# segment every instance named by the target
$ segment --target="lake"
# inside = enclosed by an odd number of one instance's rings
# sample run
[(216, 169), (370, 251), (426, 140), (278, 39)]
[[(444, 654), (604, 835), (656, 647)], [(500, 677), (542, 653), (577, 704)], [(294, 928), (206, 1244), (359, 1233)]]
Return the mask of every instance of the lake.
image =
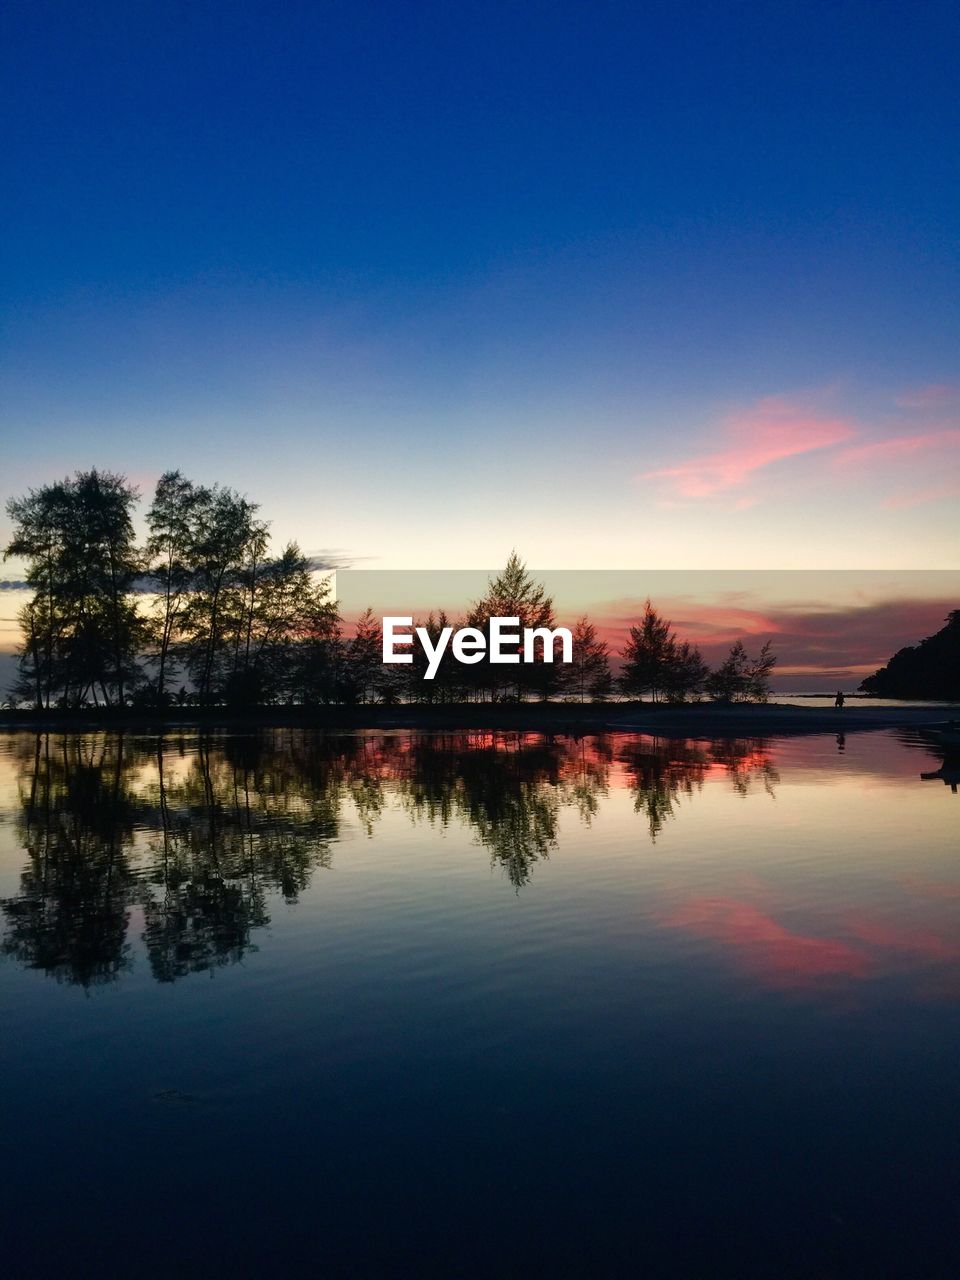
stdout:
[(706, 741), (621, 734), (575, 738), (498, 733), (321, 735), (292, 728), (245, 735), (0, 734), (0, 1067), (4, 1176), (0, 1261), (11, 1276), (133, 1274), (414, 1276), (943, 1277), (960, 1275), (960, 802), (957, 764), (906, 732)]

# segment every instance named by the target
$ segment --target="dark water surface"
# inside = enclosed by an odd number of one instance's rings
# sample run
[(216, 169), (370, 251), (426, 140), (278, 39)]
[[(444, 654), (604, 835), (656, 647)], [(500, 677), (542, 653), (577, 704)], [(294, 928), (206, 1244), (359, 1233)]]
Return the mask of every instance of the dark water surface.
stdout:
[(505, 734), (315, 736), (294, 729), (243, 736), (0, 736), (0, 1140), (3, 1146), (0, 1265), (7, 1275), (424, 1276), (933, 1277), (960, 1275), (960, 800), (956, 767), (920, 741), (887, 733), (710, 742), (620, 734), (576, 740)]

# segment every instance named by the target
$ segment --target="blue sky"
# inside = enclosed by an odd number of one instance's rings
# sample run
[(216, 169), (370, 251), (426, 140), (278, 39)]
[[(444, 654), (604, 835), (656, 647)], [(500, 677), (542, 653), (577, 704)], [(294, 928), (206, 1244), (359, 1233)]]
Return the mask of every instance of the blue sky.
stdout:
[(949, 4), (295, 4), (13, 4), (2, 19), (4, 150), (2, 386), (4, 430), (0, 498), (90, 464), (125, 471), (147, 491), (166, 467), (236, 486), (260, 501), (279, 538), (296, 537), (309, 552), (331, 547), (386, 567), (496, 566), (513, 545), (542, 567), (952, 567), (957, 563), (960, 436), (958, 22)]

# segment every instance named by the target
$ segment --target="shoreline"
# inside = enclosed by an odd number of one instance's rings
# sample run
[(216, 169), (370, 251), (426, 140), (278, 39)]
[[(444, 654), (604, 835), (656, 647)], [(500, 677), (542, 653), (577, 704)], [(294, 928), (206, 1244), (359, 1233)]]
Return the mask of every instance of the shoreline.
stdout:
[(932, 727), (960, 717), (960, 705), (945, 705), (941, 707), (889, 706), (804, 707), (787, 704), (698, 704), (676, 705), (636, 702), (600, 704), (529, 703), (523, 704), (466, 703), (462, 704), (293, 708), (265, 708), (241, 714), (224, 708), (171, 710), (159, 713), (136, 709), (38, 712), (34, 710), (0, 712), (0, 731), (62, 732), (206, 730), (248, 731), (258, 729), (296, 727), (331, 731), (386, 730), (487, 730), (562, 733), (633, 732), (683, 737), (727, 737), (817, 733), (842, 733), (887, 729)]

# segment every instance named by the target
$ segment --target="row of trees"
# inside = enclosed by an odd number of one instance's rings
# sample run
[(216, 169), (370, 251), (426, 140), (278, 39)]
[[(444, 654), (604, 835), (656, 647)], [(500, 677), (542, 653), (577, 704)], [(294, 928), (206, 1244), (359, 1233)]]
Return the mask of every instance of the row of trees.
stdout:
[[(23, 558), (33, 595), (20, 614), (22, 637), (16, 698), (42, 709), (61, 706), (193, 703), (231, 706), (412, 701), (438, 702), (559, 697), (579, 701), (606, 699), (615, 693), (677, 702), (700, 697), (765, 700), (775, 660), (768, 643), (753, 660), (738, 641), (718, 670), (710, 672), (698, 650), (678, 637), (648, 601), (621, 654), (622, 669), (615, 680), (608, 647), (585, 616), (573, 628), (573, 662), (462, 665), (447, 653), (433, 681), (423, 680), (427, 660), (417, 645), (412, 665), (384, 666), (379, 621), (369, 609), (348, 636), (325, 576), (319, 576), (295, 542), (271, 554), (268, 524), (259, 518), (257, 505), (227, 487), (198, 485), (175, 470), (161, 476), (146, 516), (147, 540), (139, 546), (132, 519), (139, 494), (122, 476), (93, 470), (32, 491), (7, 506), (15, 530), (4, 554)], [(553, 601), (514, 552), (504, 570), (458, 622), (489, 634), (491, 617), (519, 617), (521, 629), (557, 626)], [(442, 611), (418, 622), (435, 638), (450, 621)]]
[(5, 554), (24, 557), (33, 596), (19, 615), (23, 638), (17, 695), (44, 709), (56, 705), (122, 705), (136, 698), (167, 705), (177, 685), (199, 703), (311, 700), (317, 684), (327, 684), (328, 644), (337, 636), (337, 613), (326, 580), (317, 580), (306, 557), (292, 542), (277, 555), (269, 555), (268, 525), (258, 518), (256, 505), (230, 489), (197, 485), (176, 471), (162, 475), (147, 515), (148, 537), (143, 547), (137, 545), (132, 518), (138, 493), (122, 476), (94, 470), (37, 490), (7, 504), (15, 529)]

